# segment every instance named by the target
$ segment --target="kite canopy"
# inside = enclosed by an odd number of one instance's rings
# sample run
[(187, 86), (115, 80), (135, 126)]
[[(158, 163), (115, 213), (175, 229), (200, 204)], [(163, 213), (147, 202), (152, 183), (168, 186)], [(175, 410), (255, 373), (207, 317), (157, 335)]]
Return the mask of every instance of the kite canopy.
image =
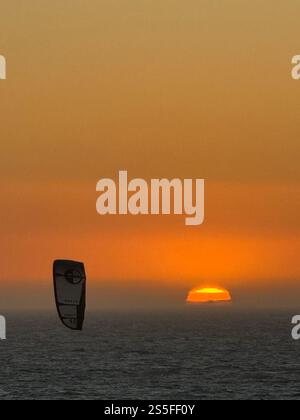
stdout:
[(64, 260), (58, 260), (54, 262), (53, 274), (54, 278), (54, 285), (56, 305), (60, 319), (65, 326), (73, 330), (82, 330), (84, 321), (86, 302), (86, 277), (84, 264), (79, 262)]

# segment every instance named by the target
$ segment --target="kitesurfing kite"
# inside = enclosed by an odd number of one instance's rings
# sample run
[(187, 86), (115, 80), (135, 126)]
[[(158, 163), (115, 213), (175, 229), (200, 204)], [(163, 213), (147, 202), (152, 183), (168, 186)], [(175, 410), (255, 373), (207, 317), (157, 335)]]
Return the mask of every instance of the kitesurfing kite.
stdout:
[(84, 321), (86, 302), (86, 277), (84, 264), (79, 262), (64, 260), (58, 260), (54, 262), (53, 270), (55, 297), (57, 310), (62, 323), (68, 328), (75, 330), (82, 330)]

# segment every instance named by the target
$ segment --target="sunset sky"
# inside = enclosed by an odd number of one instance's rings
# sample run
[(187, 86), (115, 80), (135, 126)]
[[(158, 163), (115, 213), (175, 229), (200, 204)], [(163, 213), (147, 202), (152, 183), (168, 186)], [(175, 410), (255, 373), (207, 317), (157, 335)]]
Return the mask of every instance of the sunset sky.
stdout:
[[(299, 32), (300, 4), (298, 0), (213, 1), (209, 0), (88, 0), (2, 0), (0, 19), (0, 52), (7, 60), (7, 81), (0, 81), (0, 134), (1, 138), (0, 173), (1, 240), (0, 245), (0, 308), (49, 308), (53, 301), (51, 271), (52, 261), (58, 257), (85, 261), (89, 280), (90, 305), (94, 308), (153, 307), (184, 303), (189, 289), (204, 283), (220, 284), (231, 291), (233, 300), (244, 304), (286, 306), (300, 302), (300, 140), (300, 83), (291, 79), (291, 58), (300, 53)], [(116, 178), (119, 170), (128, 170), (130, 178), (206, 178), (206, 220), (202, 227), (185, 227), (182, 217), (100, 217), (96, 212), (96, 183), (101, 178)]]

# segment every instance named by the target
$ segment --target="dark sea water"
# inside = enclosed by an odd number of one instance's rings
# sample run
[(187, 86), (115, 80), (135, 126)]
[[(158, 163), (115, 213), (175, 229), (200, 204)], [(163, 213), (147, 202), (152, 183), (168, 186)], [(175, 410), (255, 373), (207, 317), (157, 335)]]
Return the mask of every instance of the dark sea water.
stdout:
[(291, 317), (297, 312), (238, 312), (221, 308), (201, 310), (186, 308), (173, 313), (88, 314), (85, 331), (81, 333), (66, 330), (58, 322), (55, 315), (39, 315), (35, 314), (7, 315), (8, 340), (0, 342), (0, 399), (180, 399), (300, 399), (300, 343), (291, 340)]

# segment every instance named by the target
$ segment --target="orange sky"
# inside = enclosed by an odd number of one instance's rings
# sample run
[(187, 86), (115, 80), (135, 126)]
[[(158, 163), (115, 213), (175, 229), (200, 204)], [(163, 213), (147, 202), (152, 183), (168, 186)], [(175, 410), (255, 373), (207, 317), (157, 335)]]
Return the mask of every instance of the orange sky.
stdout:
[[(151, 295), (151, 302), (177, 303), (184, 300), (189, 289), (202, 282), (217, 282), (254, 301), (266, 296), (268, 301), (286, 305), (292, 302), (292, 296), (299, 296), (300, 261), (298, 255), (300, 236), (299, 102), (300, 84), (290, 79), (291, 57), (299, 52), (299, 1), (293, 0), (284, 2), (255, 0), (247, 4), (233, 0), (222, 2), (165, 0), (161, 2), (146, 0), (73, 0), (54, 0), (50, 2), (3, 0), (1, 4), (0, 27), (0, 54), (6, 55), (9, 79), (0, 82), (1, 147), (0, 172), (1, 244), (0, 286), (2, 290), (1, 305), (17, 308), (21, 301), (14, 293), (27, 297), (28, 307), (49, 306), (48, 290), (51, 286), (51, 263), (56, 258), (74, 258), (86, 261), (95, 307), (108, 302), (113, 308), (121, 303), (117, 291), (122, 290), (122, 301), (142, 304), (145, 295)], [(206, 225), (187, 229), (181, 217), (102, 218), (95, 213), (96, 183), (102, 177), (116, 177), (119, 170), (128, 170), (130, 177), (155, 178), (159, 177), (206, 178)], [(278, 296), (287, 290), (291, 291), (281, 303)], [(266, 291), (272, 285), (274, 296)]]

